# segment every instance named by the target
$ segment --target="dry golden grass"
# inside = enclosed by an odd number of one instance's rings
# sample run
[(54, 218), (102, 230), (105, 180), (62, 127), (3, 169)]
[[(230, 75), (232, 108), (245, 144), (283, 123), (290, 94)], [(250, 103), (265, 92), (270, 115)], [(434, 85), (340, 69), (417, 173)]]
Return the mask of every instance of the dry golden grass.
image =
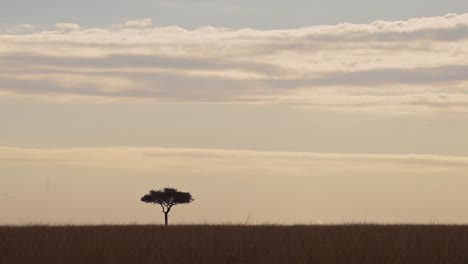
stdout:
[(227, 263), (325, 263), (329, 264), (342, 263), (353, 263), (392, 264), (405, 263), (418, 264), (445, 263), (449, 264), (468, 263), (468, 226), (418, 225), (348, 225), (326, 226), (228, 226), (195, 225), (191, 226), (50, 226), (0, 227), (0, 263), (5, 264), (51, 264), (98, 263), (102, 264), (163, 263), (215, 263), (220, 264)]

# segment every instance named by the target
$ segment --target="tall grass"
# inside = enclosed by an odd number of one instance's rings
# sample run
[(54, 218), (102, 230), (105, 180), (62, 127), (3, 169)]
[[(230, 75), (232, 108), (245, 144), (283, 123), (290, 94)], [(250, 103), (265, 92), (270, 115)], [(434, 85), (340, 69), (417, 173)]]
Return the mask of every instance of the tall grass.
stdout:
[(197, 226), (135, 226), (52, 226), (0, 227), (0, 263), (5, 264), (41, 263), (51, 264), (98, 263), (104, 264), (161, 263), (227, 263), (322, 263), (326, 264), (343, 263), (355, 263), (390, 264), (407, 263), (418, 264), (445, 263), (449, 264), (468, 263), (468, 226), (420, 225), (348, 225), (326, 226), (222, 226), (201, 225)]

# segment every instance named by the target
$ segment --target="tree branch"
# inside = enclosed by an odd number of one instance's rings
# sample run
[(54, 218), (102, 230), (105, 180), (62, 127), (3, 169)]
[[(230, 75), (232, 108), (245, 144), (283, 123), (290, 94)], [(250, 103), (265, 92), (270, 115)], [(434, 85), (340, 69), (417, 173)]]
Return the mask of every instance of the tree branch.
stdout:
[(166, 210), (162, 203), (160, 203), (160, 205), (162, 209), (163, 213), (166, 213)]

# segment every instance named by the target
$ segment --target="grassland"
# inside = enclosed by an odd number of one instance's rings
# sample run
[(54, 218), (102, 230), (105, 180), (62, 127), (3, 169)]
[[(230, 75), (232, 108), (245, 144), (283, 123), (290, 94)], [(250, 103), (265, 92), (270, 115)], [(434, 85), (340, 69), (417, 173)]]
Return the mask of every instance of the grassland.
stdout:
[(163, 263), (220, 263), (246, 263), (330, 263), (354, 263), (391, 264), (406, 263), (418, 264), (445, 263), (449, 264), (468, 263), (468, 226), (418, 225), (349, 225), (327, 226), (228, 226), (197, 225), (193, 226), (124, 226), (52, 226), (0, 227), (0, 264), (25, 264), (29, 263), (42, 264), (51, 264), (98, 263), (102, 264)]

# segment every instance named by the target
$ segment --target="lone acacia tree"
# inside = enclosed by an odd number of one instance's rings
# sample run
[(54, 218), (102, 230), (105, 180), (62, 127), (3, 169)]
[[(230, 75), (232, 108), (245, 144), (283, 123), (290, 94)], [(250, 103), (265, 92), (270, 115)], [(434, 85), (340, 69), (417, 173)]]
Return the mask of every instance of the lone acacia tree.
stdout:
[(183, 204), (188, 204), (194, 200), (189, 192), (181, 192), (174, 188), (167, 187), (160, 190), (156, 190), (158, 191), (153, 190), (149, 191), (149, 194), (144, 195), (141, 199), (142, 202), (148, 203), (159, 204), (161, 207), (165, 217), (165, 225), (168, 226), (168, 215), (171, 209), (174, 205)]

